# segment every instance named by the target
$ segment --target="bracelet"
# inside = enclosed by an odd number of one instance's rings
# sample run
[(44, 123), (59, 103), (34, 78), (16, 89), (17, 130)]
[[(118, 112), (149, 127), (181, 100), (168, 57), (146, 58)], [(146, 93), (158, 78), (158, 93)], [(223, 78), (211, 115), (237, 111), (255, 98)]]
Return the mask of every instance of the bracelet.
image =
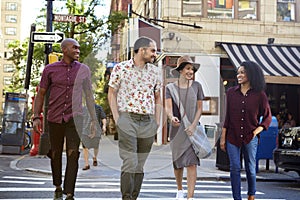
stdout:
[(39, 116), (35, 117), (31, 120), (34, 121), (37, 119), (41, 120), (41, 117), (37, 117)]

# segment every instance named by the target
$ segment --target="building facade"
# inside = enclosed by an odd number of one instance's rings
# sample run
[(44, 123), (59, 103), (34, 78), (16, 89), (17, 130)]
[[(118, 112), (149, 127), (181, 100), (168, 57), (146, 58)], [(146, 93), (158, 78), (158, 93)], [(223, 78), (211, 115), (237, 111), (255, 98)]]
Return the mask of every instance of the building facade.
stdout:
[[(287, 112), (291, 111), (299, 126), (300, 120), (300, 43), (300, 0), (146, 0), (140, 1), (132, 0), (132, 16), (123, 28), (119, 51), (120, 58), (125, 58), (130, 50), (131, 41), (142, 35), (152, 37), (159, 44), (158, 66), (163, 68), (165, 84), (176, 79), (169, 74), (170, 69), (176, 65), (176, 59), (181, 55), (188, 54), (197, 62), (202, 65), (196, 74), (195, 79), (202, 83), (206, 98), (204, 102), (203, 115), (200, 123), (211, 126), (218, 126), (223, 122), (225, 110), (224, 101), (227, 88), (236, 84), (235, 70), (242, 60), (254, 60), (262, 66), (267, 84), (267, 94), (269, 98), (273, 115), (281, 114), (283, 118)], [(162, 143), (166, 142), (166, 127), (163, 128)], [(145, 28), (141, 23), (148, 24)], [(139, 31), (146, 28), (147, 31)], [(156, 34), (158, 30), (160, 34)]]
[(8, 44), (21, 39), (21, 9), (22, 3), (21, 5), (22, 0), (1, 0), (0, 3), (1, 8), (0, 13), (0, 22), (1, 20), (0, 29), (0, 85), (0, 92), (1, 96), (0, 101), (0, 115), (2, 116), (3, 109), (4, 105), (4, 93), (5, 95), (4, 86), (11, 84), (12, 76), (15, 69), (14, 65), (11, 61), (7, 60), (11, 54), (8, 48)]

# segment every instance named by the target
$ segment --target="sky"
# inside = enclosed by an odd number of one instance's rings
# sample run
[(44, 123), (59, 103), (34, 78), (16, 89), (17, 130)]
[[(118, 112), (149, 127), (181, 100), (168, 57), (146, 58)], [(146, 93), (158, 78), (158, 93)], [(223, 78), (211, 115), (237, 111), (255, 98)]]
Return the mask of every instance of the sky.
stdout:
[[(36, 18), (40, 13), (41, 8), (45, 7), (46, 9), (47, 1), (45, 0), (22, 0), (22, 11), (21, 18), (22, 16), (21, 35), (21, 41), (30, 36), (30, 28), (32, 23), (35, 23)], [(106, 3), (106, 5), (104, 6), (99, 6), (99, 12), (96, 13), (101, 13), (101, 17), (103, 15), (107, 15), (109, 14), (110, 6), (110, 1), (102, 1)], [(57, 1), (53, 1), (53, 9), (55, 9), (55, 6), (59, 6), (59, 5), (64, 3), (64, 1), (63, 1), (55, 0)], [(65, 13), (58, 13), (61, 14), (67, 14)]]
[[(30, 28), (32, 23), (35, 23), (35, 20), (38, 15), (39, 15), (40, 11), (40, 9), (46, 5), (46, 1), (44, 0), (30, 0), (30, 4), (28, 0), (22, 0), (22, 11), (21, 16), (22, 20), (21, 29), (21, 40), (22, 42), (25, 38), (30, 36)], [(34, 3), (31, 2), (35, 1), (34, 2)]]

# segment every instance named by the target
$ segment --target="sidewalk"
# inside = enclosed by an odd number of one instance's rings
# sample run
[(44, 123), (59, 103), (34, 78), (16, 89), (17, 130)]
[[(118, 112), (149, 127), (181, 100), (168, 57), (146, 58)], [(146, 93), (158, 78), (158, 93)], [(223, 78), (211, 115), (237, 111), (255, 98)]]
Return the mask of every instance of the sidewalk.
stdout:
[[(102, 136), (100, 143), (100, 149), (98, 157), (99, 166), (95, 167), (91, 165), (91, 169), (83, 172), (84, 163), (83, 156), (81, 153), (79, 165), (78, 178), (112, 178), (119, 179), (120, 173), (121, 159), (119, 158), (118, 147), (118, 141), (113, 140), (113, 136), (109, 135), (110, 136)], [(151, 152), (145, 166), (145, 179), (153, 179), (161, 178), (174, 179), (173, 169), (172, 167), (170, 145), (159, 145), (154, 144)], [(50, 161), (46, 156), (34, 156), (24, 155), (10, 164), (12, 168), (47, 174), (51, 174)], [(265, 160), (260, 160), (259, 165), (259, 171), (257, 174), (257, 181), (299, 181), (299, 175), (295, 172), (285, 172), (280, 168), (278, 173), (275, 173), (275, 167), (274, 162), (270, 160), (269, 170), (266, 170)], [(216, 162), (216, 153), (214, 152), (210, 157), (201, 161), (201, 166), (197, 168), (198, 180), (229, 180), (229, 172), (220, 170), (215, 166)], [(245, 173), (243, 170), (242, 174), (242, 178), (245, 179)], [(63, 159), (63, 164), (65, 164), (65, 153)], [(186, 177), (186, 169), (184, 175)], [(90, 163), (92, 162), (90, 158)]]

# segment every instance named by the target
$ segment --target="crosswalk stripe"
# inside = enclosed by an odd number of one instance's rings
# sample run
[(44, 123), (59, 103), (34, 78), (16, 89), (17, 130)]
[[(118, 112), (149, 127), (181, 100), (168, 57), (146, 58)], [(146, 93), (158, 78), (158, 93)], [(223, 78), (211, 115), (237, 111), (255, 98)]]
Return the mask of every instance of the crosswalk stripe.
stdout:
[[(80, 198), (76, 197), (76, 200), (121, 200), (121, 198)], [(232, 200), (232, 198), (204, 198), (200, 197), (199, 200)], [(158, 198), (137, 198), (140, 200), (157, 200)], [(286, 200), (284, 199), (269, 199), (256, 198), (256, 200)], [(176, 200), (176, 198), (160, 198), (158, 199), (161, 200)], [(21, 198), (19, 199), (4, 199), (7, 200), (30, 200), (27, 198), (28, 199)], [(41, 198), (44, 200), (54, 200), (51, 198)], [(31, 200), (40, 200), (42, 199), (31, 198), (30, 199)], [(199, 198), (194, 198), (194, 200), (198, 200), (198, 199)]]
[[(53, 191), (53, 188), (37, 188), (13, 187), (6, 187), (4, 188), (0, 188), (0, 192), (5, 192), (3, 191), (10, 192), (8, 191), (20, 192), (37, 191), (35, 192), (49, 191)], [(78, 192), (118, 192), (120, 191), (119, 187), (113, 188), (78, 188), (76, 187), (75, 191)], [(164, 189), (166, 188), (160, 189), (156, 188), (154, 189), (150, 189), (142, 188), (141, 191), (143, 193), (175, 193), (176, 191), (176, 189)], [(222, 191), (210, 190), (195, 190), (194, 193), (197, 194), (231, 194), (231, 190)], [(256, 194), (259, 195), (264, 194), (264, 193), (257, 191)], [(242, 194), (247, 194), (247, 192), (246, 191), (242, 191)]]
[[(120, 179), (111, 179), (107, 178), (103, 179), (94, 179), (84, 178), (82, 179), (77, 179), (75, 192), (80, 196), (86, 193), (94, 193), (97, 195), (101, 196), (100, 192), (104, 194), (113, 193), (120, 193)], [(53, 192), (53, 186), (29, 187), (16, 187), (15, 184), (23, 184), (21, 185), (28, 184), (44, 185), (47, 183), (51, 182), (51, 178), (20, 177), (9, 176), (3, 176), (0, 181), (0, 183), (10, 183), (15, 185), (11, 187), (5, 186), (0, 188), (0, 192)], [(197, 181), (195, 193), (201, 196), (206, 194), (210, 195), (212, 194), (225, 195), (228, 197), (221, 198), (205, 197), (199, 199), (204, 200), (231, 200), (231, 198), (227, 198), (231, 195), (231, 186), (222, 181), (207, 181)], [(141, 193), (147, 194), (144, 196), (150, 196), (146, 193), (161, 194), (165, 194), (161, 196), (164, 196), (168, 194), (172, 196), (176, 193), (176, 181), (173, 179), (146, 179), (143, 183)], [(119, 200), (122, 198), (114, 198), (110, 197), (100, 198), (88, 198), (76, 197), (76, 200)], [(156, 198), (143, 197), (138, 200), (176, 200), (172, 197)], [(52, 198), (23, 198), (5, 199), (8, 200), (38, 200), (43, 199), (48, 200), (52, 200)], [(264, 195), (264, 193), (260, 191), (256, 191), (256, 195)], [(247, 195), (247, 191), (242, 191), (242, 195)], [(186, 180), (183, 180), (184, 187), (186, 187)], [(256, 197), (257, 200), (267, 200), (265, 199)], [(269, 200), (286, 200), (284, 199), (268, 199)], [(97, 188), (94, 186), (105, 186), (102, 188)]]
[(27, 184), (38, 185), (42, 185), (46, 183), (44, 182), (40, 182), (26, 181), (20, 181), (6, 180), (0, 180), (0, 183), (7, 183), (22, 184)]

